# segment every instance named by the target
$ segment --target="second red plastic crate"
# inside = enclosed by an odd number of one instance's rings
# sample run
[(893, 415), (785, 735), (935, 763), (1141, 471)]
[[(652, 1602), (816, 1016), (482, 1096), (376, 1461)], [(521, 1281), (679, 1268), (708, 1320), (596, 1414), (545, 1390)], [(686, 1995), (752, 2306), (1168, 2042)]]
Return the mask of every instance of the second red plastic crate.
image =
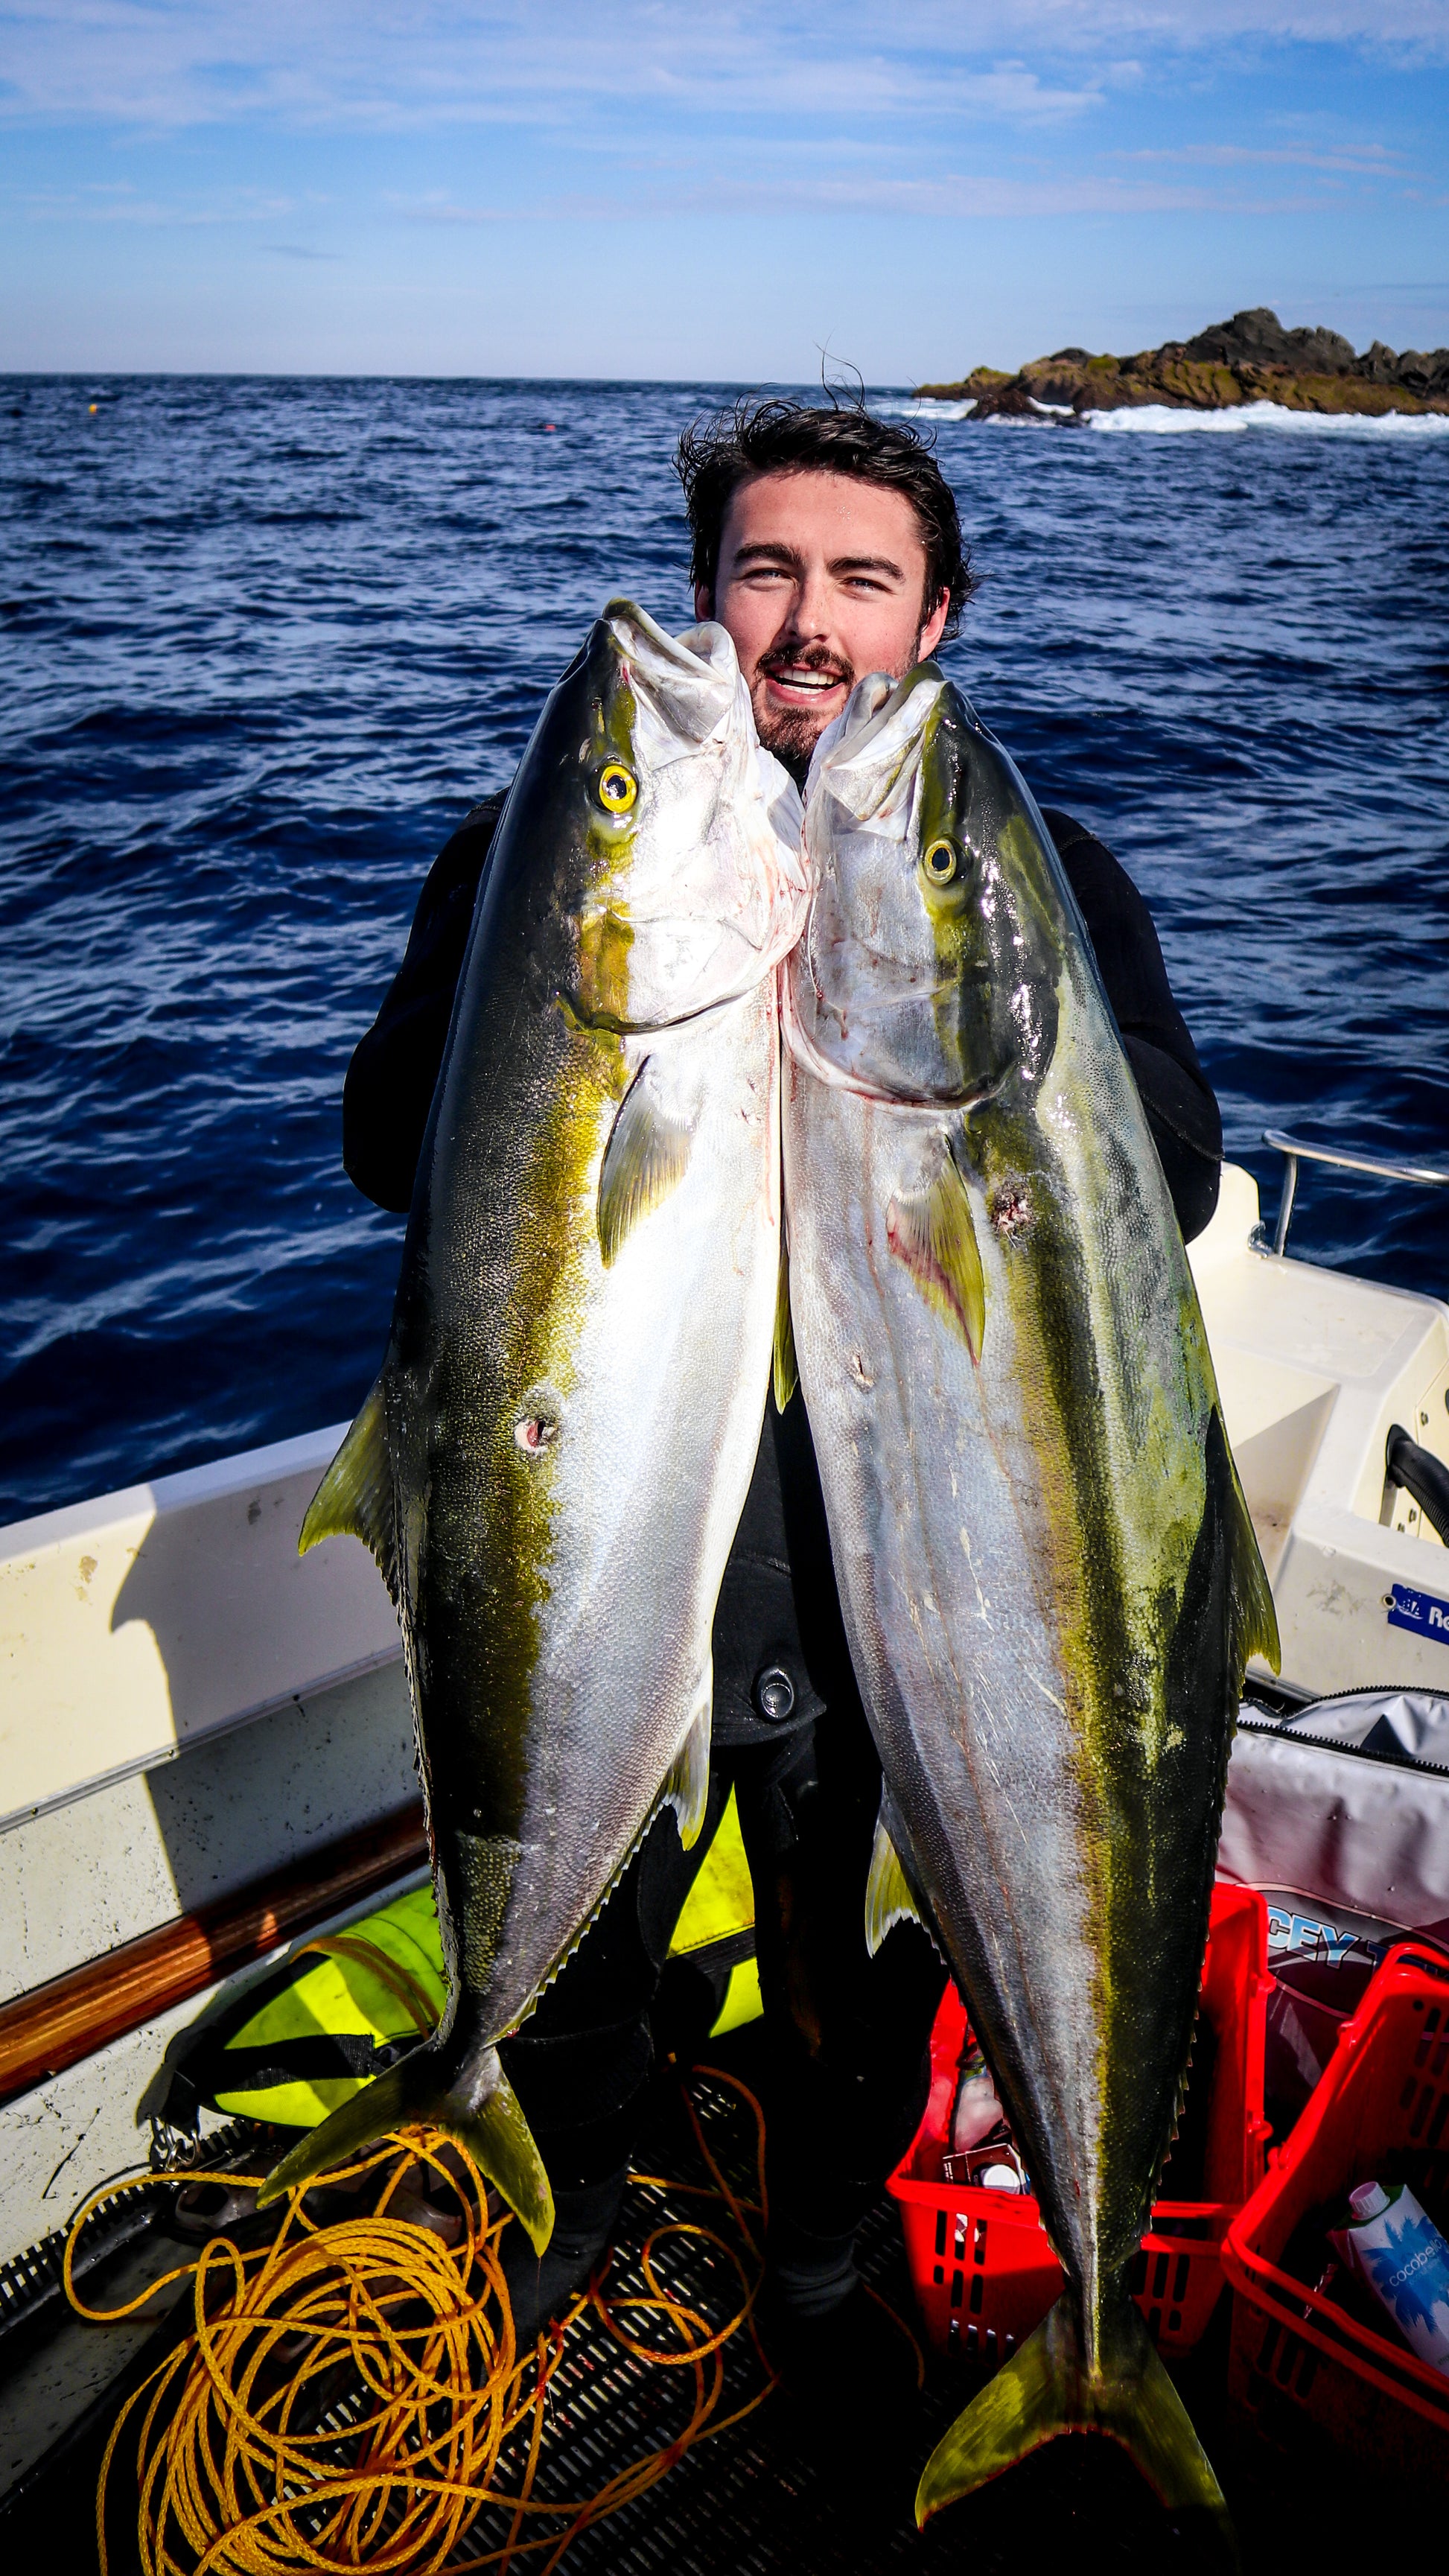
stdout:
[[(1268, 2128), (1263, 2115), (1264, 2023), (1268, 1991), (1266, 1907), (1254, 1891), (1220, 1884), (1214, 1891), (1200, 2008), (1215, 2040), (1204, 2157), (1205, 2198), (1193, 2202), (1160, 2199), (1136, 2264), (1132, 2288), (1155, 2341), (1166, 2354), (1187, 2352), (1200, 2339), (1223, 2288), (1221, 2248), (1230, 2220), (1262, 2180)], [(927, 2333), (934, 2345), (993, 2362), (1005, 2360), (1053, 2304), (1064, 2283), (1032, 2197), (944, 2181), (942, 2159), (965, 2023), (964, 2007), (953, 1985), (943, 2000), (932, 2041), (933, 2085), (921, 2130), (889, 2186), (900, 2208), (909, 2264)]]
[(1223, 2262), (1235, 2294), (1228, 2390), (1238, 2410), (1269, 2442), (1292, 2448), (1302, 2439), (1402, 2484), (1441, 2488), (1449, 2483), (1449, 2381), (1395, 2338), (1391, 2323), (1379, 2334), (1301, 2277), (1327, 2261), (1326, 2229), (1343, 2224), (1347, 2192), (1361, 2181), (1405, 2182), (1442, 2226), (1449, 2208), (1449, 1960), (1410, 1941), (1391, 1951), (1350, 2021), (1310, 2102), (1254, 2197), (1232, 2221)]

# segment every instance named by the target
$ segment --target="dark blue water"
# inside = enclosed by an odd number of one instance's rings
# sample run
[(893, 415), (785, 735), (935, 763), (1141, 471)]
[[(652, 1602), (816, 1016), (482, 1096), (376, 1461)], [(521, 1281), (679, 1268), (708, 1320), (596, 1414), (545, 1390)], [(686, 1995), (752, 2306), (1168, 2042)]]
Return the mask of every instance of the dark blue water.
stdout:
[[(398, 957), (428, 860), (471, 802), (509, 777), (545, 690), (607, 594), (625, 589), (666, 620), (690, 615), (671, 442), (707, 387), (37, 379), (0, 381), (3, 856), (0, 860), (1, 1519), (345, 1417), (370, 1383), (386, 1332), (401, 1228), (360, 1201), (339, 1163), (341, 1078)], [(1276, 1196), (1276, 1159), (1257, 1143), (1271, 1121), (1373, 1151), (1442, 1152), (1449, 1133), (1449, 440), (985, 431), (947, 422), (938, 433), (985, 582), (949, 661), (1046, 800), (1083, 814), (1114, 844), (1152, 903), (1176, 989), (1222, 1097), (1230, 1146)], [(1293, 1241), (1306, 1255), (1449, 1294), (1449, 1198), (1309, 1177)]]

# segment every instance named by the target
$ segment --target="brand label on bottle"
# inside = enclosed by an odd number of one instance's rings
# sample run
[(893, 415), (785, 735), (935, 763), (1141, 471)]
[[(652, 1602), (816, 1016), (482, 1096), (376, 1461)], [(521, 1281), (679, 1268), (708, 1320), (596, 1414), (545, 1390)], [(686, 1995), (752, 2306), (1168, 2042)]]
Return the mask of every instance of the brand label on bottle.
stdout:
[(1449, 2314), (1449, 2274), (1445, 2242), (1430, 2219), (1412, 2203), (1403, 2213), (1387, 2212), (1360, 2234), (1360, 2263), (1371, 2284), (1411, 2342), (1424, 2350), (1426, 2337), (1442, 2341), (1444, 2332), (1438, 2314)]

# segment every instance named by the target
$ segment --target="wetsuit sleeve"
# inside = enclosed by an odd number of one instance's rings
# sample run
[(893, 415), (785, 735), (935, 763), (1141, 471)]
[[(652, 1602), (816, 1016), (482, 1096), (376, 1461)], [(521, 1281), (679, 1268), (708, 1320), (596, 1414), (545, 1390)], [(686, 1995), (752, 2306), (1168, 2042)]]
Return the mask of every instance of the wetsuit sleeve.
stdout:
[(505, 798), (500, 794), (480, 803), (448, 841), (430, 871), (419, 900), (403, 960), (375, 1022), (354, 1051), (346, 1078), (343, 1099), (343, 1162), (350, 1177), (363, 1194), (388, 1211), (405, 1214), (410, 1207), (417, 1165), (445, 1045), (479, 884)]
[(1160, 1158), (1184, 1239), (1190, 1241), (1206, 1227), (1217, 1204), (1222, 1156), (1222, 1131), (1218, 1105), (1172, 993), (1149, 908), (1114, 855), (1084, 825), (1054, 808), (1043, 812), (1087, 927)]

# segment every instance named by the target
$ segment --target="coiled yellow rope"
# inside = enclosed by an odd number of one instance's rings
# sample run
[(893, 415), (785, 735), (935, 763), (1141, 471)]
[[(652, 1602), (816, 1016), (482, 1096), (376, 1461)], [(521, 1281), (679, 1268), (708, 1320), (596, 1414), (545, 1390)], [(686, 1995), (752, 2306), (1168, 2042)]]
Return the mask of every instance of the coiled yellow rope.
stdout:
[[(326, 2180), (335, 2188), (391, 2166), (369, 2214), (318, 2226), (295, 2191), (267, 2249), (244, 2255), (225, 2235), (119, 2309), (90, 2308), (74, 2284), (73, 2257), (88, 2214), (114, 2187), (89, 2200), (72, 2226), (65, 2254), (65, 2292), (77, 2313), (99, 2324), (134, 2315), (170, 2283), (192, 2275), (191, 2330), (121, 2409), (101, 2466), (96, 2509), (100, 2568), (108, 2576), (107, 2494), (118, 2443), (138, 2408), (138, 2550), (144, 2576), (292, 2576), (297, 2570), (373, 2569), (397, 2576), (437, 2576), (485, 2505), (507, 2514), (506, 2538), (466, 2566), (510, 2569), (517, 2557), (544, 2552), (547, 2576), (580, 2531), (643, 2494), (695, 2443), (752, 2413), (776, 2382), (754, 2327), (764, 2213), (763, 2114), (748, 2089), (717, 2069), (698, 2069), (733, 2090), (754, 2114), (759, 2200), (743, 2200), (724, 2179), (687, 2092), (685, 2102), (711, 2181), (690, 2195), (723, 2204), (738, 2246), (702, 2222), (665, 2220), (641, 2249), (646, 2293), (610, 2295), (607, 2266), (560, 2324), (519, 2355), (498, 2250), (503, 2220), (488, 2221), (486, 2187), (467, 2154), (434, 2131), (407, 2131)], [(693, 2372), (693, 2403), (675, 2438), (621, 2469), (593, 2496), (564, 2503), (534, 2496), (550, 2382), (563, 2356), (568, 2327), (590, 2304), (617, 2343), (641, 2362)], [(722, 2323), (669, 2287), (658, 2267), (663, 2240), (694, 2237), (715, 2250), (737, 2282), (737, 2303)], [(457, 2214), (457, 2243), (388, 2211), (411, 2161), (440, 2178)], [(724, 2345), (747, 2329), (759, 2363), (760, 2385), (730, 2416), (716, 2417), (725, 2382)], [(653, 2312), (658, 2343), (621, 2320)], [(690, 2187), (636, 2175), (677, 2195)], [(175, 2175), (174, 2180), (216, 2181), (218, 2174)], [(234, 2186), (261, 2179), (226, 2174)]]

